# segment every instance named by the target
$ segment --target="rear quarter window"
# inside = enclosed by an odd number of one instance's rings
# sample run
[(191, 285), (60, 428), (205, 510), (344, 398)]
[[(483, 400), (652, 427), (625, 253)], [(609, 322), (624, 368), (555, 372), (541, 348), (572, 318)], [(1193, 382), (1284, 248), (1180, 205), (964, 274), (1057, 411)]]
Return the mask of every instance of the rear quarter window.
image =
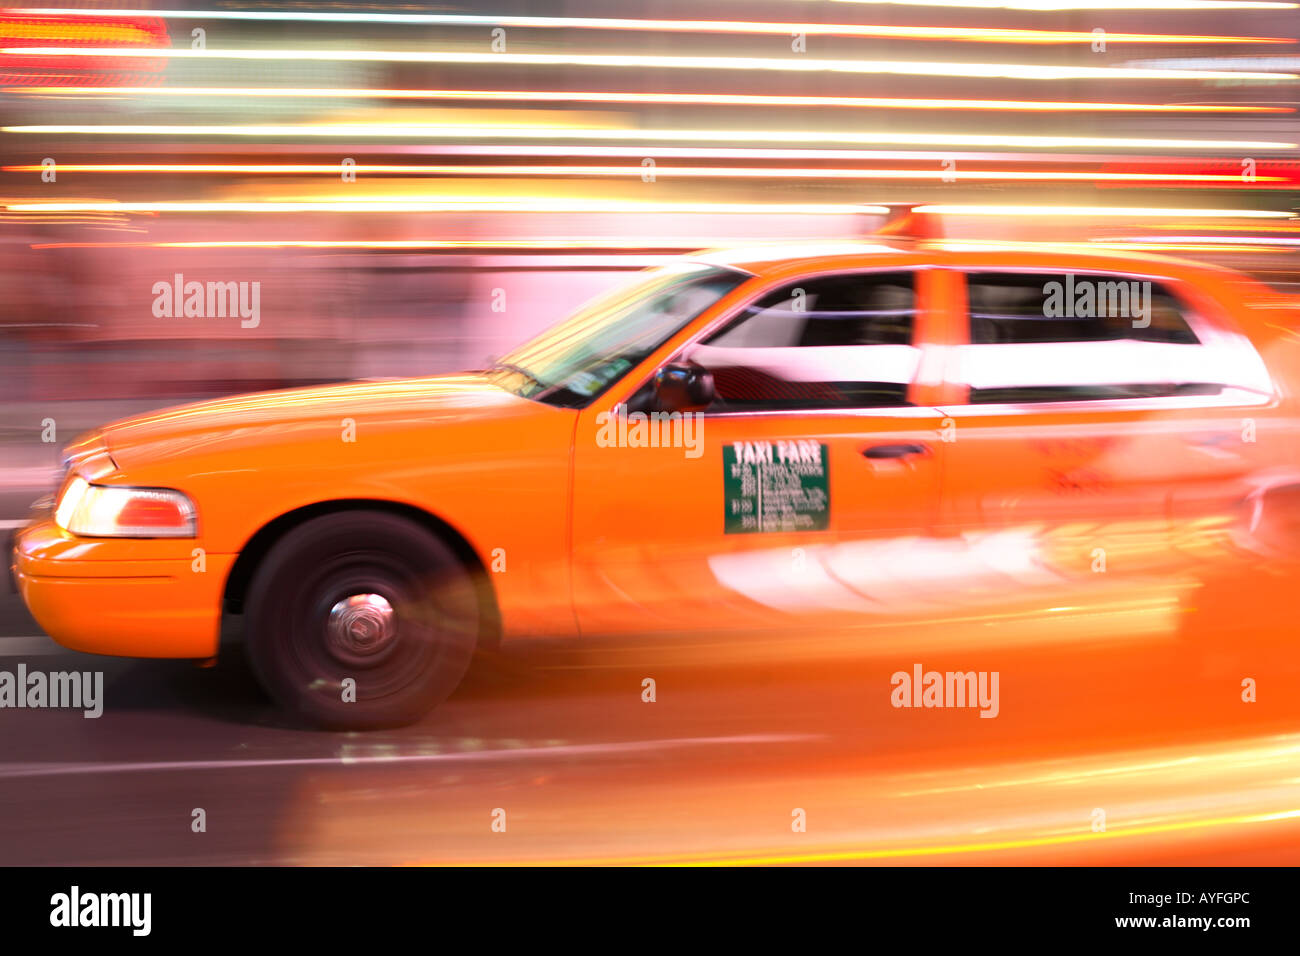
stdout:
[(1190, 307), (1162, 282), (1118, 273), (967, 272), (969, 344), (959, 347), (960, 374), (972, 404), (994, 404), (1125, 399), (1219, 394), (1224, 388), (1241, 384), (1242, 369), (1233, 369), (1220, 350), (1206, 348), (1192, 325)]

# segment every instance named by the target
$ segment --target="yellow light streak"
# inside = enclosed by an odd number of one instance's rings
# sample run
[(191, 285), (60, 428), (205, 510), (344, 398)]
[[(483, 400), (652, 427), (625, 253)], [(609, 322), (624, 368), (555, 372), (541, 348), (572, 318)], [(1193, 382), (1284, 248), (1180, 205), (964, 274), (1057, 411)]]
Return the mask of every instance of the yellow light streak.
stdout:
[(110, 95), (190, 97), (197, 96), (291, 98), (362, 98), (415, 100), (464, 100), (742, 106), (772, 107), (777, 106), (943, 110), (1066, 112), (1218, 113), (1293, 113), (1295, 108), (1284, 106), (1221, 105), (1021, 100), (776, 95), (754, 94), (576, 91), (328, 88), (274, 87), (155, 87), (127, 86), (81, 87), (53, 86), (20, 86), (10, 88), (9, 93), (29, 95), (99, 96)]

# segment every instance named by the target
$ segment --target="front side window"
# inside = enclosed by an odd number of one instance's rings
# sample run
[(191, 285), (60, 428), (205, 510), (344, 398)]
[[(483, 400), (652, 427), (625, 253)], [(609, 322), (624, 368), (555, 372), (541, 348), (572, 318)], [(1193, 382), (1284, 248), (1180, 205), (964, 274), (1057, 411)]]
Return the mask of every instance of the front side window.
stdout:
[(907, 272), (841, 274), (800, 280), (759, 297), (724, 327), (683, 352), (683, 358), (697, 363), (712, 373), (716, 398), (709, 411), (859, 408), (908, 405), (907, 389), (919, 365), (919, 350), (912, 345), (915, 310), (914, 274)]
[(1240, 384), (1215, 350), (1205, 348), (1187, 321), (1185, 305), (1160, 283), (1131, 276), (1081, 273), (971, 273), (967, 275), (970, 344), (957, 349), (961, 381), (969, 386), (971, 404), (1096, 400), (1219, 394), (1225, 387)]
[(568, 319), (502, 357), (487, 373), (495, 383), (523, 397), (564, 407), (584, 407), (675, 334), (751, 276), (738, 270), (684, 261), (647, 272), (639, 282), (596, 299)]

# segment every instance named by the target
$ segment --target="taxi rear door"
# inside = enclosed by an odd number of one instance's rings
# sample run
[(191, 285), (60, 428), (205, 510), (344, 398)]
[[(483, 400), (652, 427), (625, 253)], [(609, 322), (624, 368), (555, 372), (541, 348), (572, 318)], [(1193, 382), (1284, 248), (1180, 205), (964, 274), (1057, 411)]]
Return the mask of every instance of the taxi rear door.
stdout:
[(1207, 521), (1245, 495), (1252, 456), (1239, 440), (1242, 418), (1268, 399), (1268, 374), (1248, 343), (1219, 329), (1178, 282), (1157, 277), (1092, 271), (969, 265), (962, 270), (967, 302), (964, 338), (952, 349), (947, 372), (955, 399), (942, 407), (954, 427), (945, 477), (943, 526), (981, 557), (953, 598), (964, 613), (997, 617), (1004, 637), (1021, 624), (1041, 639), (1094, 641), (1099, 635), (1168, 638), (1180, 628), (1180, 608), (1190, 600), (1197, 546), (1184, 532), (1203, 533)]

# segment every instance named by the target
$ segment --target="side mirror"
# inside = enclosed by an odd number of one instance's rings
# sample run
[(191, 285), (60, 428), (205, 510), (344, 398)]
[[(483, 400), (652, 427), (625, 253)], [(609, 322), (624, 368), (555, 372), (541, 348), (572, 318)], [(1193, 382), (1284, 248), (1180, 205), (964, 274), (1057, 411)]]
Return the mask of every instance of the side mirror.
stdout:
[(703, 409), (712, 403), (715, 396), (713, 376), (705, 368), (694, 362), (687, 361), (668, 364), (658, 370), (654, 378), (654, 392), (658, 408), (666, 412), (691, 412)]

